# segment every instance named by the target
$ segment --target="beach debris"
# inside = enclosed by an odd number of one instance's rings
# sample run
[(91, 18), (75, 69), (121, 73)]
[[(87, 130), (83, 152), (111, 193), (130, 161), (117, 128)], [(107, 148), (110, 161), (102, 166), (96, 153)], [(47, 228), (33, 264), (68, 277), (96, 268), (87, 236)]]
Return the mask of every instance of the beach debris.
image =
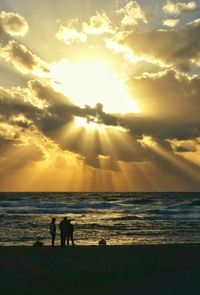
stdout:
[(37, 241), (34, 243), (33, 244), (34, 247), (43, 247), (44, 246), (43, 242), (42, 242), (38, 240), (39, 241)]
[(98, 242), (99, 246), (105, 246), (107, 244), (105, 239), (102, 239)]

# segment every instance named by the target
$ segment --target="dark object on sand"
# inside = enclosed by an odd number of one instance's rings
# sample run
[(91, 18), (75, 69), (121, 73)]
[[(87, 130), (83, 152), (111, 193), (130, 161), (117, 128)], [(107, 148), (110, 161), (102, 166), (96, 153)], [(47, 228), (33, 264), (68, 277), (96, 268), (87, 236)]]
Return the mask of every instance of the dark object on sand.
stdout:
[(106, 240), (105, 239), (101, 239), (99, 242), (99, 246), (105, 246), (106, 244)]
[(44, 246), (43, 242), (39, 241), (37, 241), (32, 245), (35, 247), (43, 247)]

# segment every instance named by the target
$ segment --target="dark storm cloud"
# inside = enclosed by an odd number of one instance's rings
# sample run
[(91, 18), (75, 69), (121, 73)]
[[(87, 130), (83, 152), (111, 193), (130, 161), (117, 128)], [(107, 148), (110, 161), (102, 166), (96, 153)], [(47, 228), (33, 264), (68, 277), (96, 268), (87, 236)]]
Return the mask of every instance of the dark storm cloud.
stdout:
[(200, 34), (200, 21), (199, 19), (187, 25), (183, 28), (178, 30), (161, 31), (154, 31), (139, 33), (140, 32), (135, 32), (128, 36), (124, 41), (134, 52), (135, 54), (144, 56), (161, 61), (167, 65), (172, 66), (176, 66), (182, 69), (186, 70), (192, 62), (193, 62), (199, 65), (200, 53), (200, 44), (199, 40)]

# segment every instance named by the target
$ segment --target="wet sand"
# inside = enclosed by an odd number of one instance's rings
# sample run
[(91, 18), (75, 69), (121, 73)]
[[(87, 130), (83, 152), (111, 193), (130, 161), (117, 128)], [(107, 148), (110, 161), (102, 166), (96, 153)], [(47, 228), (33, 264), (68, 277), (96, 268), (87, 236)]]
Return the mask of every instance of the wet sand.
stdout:
[(114, 294), (157, 295), (200, 295), (200, 244), (182, 244), (180, 245), (124, 246), (104, 246), (70, 247), (62, 249), (58, 247), (53, 248), (49, 247), (0, 247), (0, 295), (14, 294), (17, 295), (56, 294), (60, 295), (65, 294), (74, 294), (101, 295), (106, 294), (110, 295)]

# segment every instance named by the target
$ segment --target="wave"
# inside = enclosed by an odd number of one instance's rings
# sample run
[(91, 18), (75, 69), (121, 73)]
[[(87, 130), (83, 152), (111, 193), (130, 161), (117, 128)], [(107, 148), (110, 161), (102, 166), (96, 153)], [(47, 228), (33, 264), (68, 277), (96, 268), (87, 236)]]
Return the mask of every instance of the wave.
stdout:
[(200, 193), (0, 193), (0, 215), (5, 214), (67, 214), (71, 213), (78, 214), (83, 214), (92, 213), (103, 214), (108, 213), (112, 218), (112, 213), (118, 213), (123, 215), (122, 220), (165, 220), (179, 218), (177, 219), (189, 218), (200, 218)]

